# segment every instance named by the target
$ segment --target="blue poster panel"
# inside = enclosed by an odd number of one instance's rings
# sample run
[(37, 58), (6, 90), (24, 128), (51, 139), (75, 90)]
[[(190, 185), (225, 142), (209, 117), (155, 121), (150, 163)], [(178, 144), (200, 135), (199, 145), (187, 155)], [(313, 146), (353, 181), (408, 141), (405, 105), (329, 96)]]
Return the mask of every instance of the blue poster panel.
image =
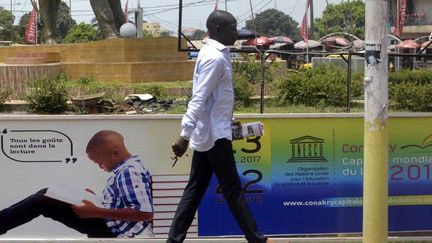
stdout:
[[(242, 179), (244, 195), (257, 221), (260, 231), (265, 234), (308, 234), (351, 233), (362, 232), (363, 161), (363, 118), (332, 117), (334, 118), (310, 118), (264, 119), (265, 135), (234, 143), (235, 155), (239, 173)], [(432, 145), (432, 131), (428, 126), (431, 122), (431, 118), (421, 118), (395, 117), (390, 119), (389, 132), (390, 136), (388, 149), (389, 157), (388, 165), (389, 173), (389, 230), (394, 232), (428, 230), (432, 229), (431, 219), (432, 189), (431, 185)], [(231, 215), (218, 186), (218, 181), (214, 177), (199, 210), (199, 235), (205, 236), (222, 235), (241, 235), (242, 233)]]

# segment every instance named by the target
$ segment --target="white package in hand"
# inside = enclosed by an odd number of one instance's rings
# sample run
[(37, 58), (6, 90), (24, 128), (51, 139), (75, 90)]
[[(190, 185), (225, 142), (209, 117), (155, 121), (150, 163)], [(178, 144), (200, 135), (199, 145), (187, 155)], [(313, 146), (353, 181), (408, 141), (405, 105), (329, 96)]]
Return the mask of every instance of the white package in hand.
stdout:
[(264, 134), (264, 124), (260, 121), (256, 122), (254, 122), (243, 124), (242, 125), (242, 134), (244, 138), (254, 136), (263, 136)]

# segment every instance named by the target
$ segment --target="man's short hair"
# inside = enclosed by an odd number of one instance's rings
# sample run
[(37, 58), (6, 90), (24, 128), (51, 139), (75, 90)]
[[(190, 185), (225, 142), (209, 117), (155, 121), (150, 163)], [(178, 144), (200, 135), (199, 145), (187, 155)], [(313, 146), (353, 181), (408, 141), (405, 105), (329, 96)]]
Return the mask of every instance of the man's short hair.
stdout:
[(123, 136), (119, 133), (115, 131), (111, 130), (102, 130), (93, 135), (93, 136), (89, 141), (86, 148), (86, 153), (88, 153), (96, 148), (98, 148), (107, 144), (109, 138), (110, 136), (112, 140), (113, 137), (121, 138), (119, 139), (123, 140)]
[(226, 11), (220, 10), (216, 10), (212, 12), (207, 19), (206, 24), (206, 26), (209, 31), (213, 29), (218, 25), (224, 25), (229, 24), (235, 21), (236, 21), (235, 17), (230, 13)]

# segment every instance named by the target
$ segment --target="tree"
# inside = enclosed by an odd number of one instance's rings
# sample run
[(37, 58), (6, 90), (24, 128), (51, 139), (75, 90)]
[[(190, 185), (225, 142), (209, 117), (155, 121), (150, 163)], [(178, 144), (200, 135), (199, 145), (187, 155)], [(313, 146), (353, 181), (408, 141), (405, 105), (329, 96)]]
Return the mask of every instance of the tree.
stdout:
[[(60, 4), (57, 20), (57, 24), (58, 36), (60, 41), (64, 39), (68, 33), (71, 27), (75, 26), (77, 22), (73, 19), (71, 19), (69, 6), (64, 2), (62, 1)], [(31, 13), (31, 12), (24, 14), (20, 19), (19, 23), (17, 27), (17, 35), (19, 35), (19, 40), (21, 40), (22, 42), (26, 29)], [(40, 31), (38, 31), (38, 32), (38, 37), (42, 36)], [(38, 26), (38, 30), (40, 30), (42, 26)]]
[(14, 36), (11, 36), (12, 24), (15, 18), (11, 12), (11, 11), (4, 9), (6, 8), (0, 7), (0, 40), (3, 41), (14, 41)]
[(316, 18), (314, 22), (316, 31), (320, 36), (335, 32), (346, 32), (354, 35), (360, 38), (364, 39), (365, 15), (365, 3), (361, 0), (354, 0), (350, 1), (343, 1), (339, 4), (328, 4), (323, 13), (321, 18)]
[(73, 19), (71, 19), (70, 10), (69, 6), (65, 3), (66, 2), (61, 1), (58, 14), (57, 23), (58, 35), (60, 40), (64, 39), (68, 33), (69, 29), (75, 25), (76, 25), (76, 21)]
[(143, 37), (146, 38), (150, 38), (154, 37), (153, 33), (150, 31), (145, 29), (144, 31), (143, 29)]
[(201, 40), (205, 38), (206, 34), (206, 32), (202, 30), (197, 29), (197, 31), (196, 29), (191, 37), (191, 40)]
[(68, 34), (64, 39), (65, 44), (66, 43), (77, 43), (93, 41), (100, 40), (98, 37), (97, 31), (93, 28), (91, 24), (87, 24), (83, 22), (81, 23), (73, 26), (70, 30)]
[(163, 31), (161, 32), (159, 37), (171, 37), (171, 33), (168, 31)]
[(299, 32), (297, 27), (299, 24), (289, 16), (278, 10), (274, 9), (269, 9), (257, 14), (254, 19), (246, 21), (246, 28), (254, 31), (261, 35), (272, 36), (277, 36), (281, 35), (288, 36), (294, 39), (299, 39)]
[[(25, 13), (20, 19), (17, 28), (18, 35), (20, 36), (20, 39), (24, 39), (24, 36), (26, 31), (27, 25), (29, 21), (31, 13), (29, 12), (30, 13)], [(39, 34), (38, 35), (39, 37)]]

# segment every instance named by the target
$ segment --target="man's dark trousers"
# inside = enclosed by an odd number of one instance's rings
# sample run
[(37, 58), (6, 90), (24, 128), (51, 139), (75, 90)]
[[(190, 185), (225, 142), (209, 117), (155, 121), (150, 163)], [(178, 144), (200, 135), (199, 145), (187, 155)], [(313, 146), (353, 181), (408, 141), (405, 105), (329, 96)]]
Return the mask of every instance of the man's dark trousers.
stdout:
[(232, 213), (248, 241), (253, 243), (266, 242), (266, 238), (261, 235), (257, 230), (257, 226), (255, 221), (244, 198), (241, 188), (241, 182), (237, 170), (232, 148), (232, 144), (230, 140), (224, 139), (219, 139), (209, 151), (203, 152), (194, 152), (192, 160), (190, 178), (177, 209), (169, 234), (168, 243), (172, 243), (183, 242), (186, 236), (187, 231), (191, 224), (202, 198), (207, 190), (213, 171), (214, 172), (222, 189), (222, 192)]
[(107, 226), (104, 219), (93, 218), (91, 219), (80, 219), (73, 211), (70, 204), (65, 203), (45, 196), (47, 189), (43, 189), (38, 192), (11, 206), (0, 211), (0, 234), (4, 234), (9, 230), (24, 224), (41, 215), (62, 223), (68, 227), (76, 230), (91, 237), (105, 238), (106, 237), (115, 237)]

